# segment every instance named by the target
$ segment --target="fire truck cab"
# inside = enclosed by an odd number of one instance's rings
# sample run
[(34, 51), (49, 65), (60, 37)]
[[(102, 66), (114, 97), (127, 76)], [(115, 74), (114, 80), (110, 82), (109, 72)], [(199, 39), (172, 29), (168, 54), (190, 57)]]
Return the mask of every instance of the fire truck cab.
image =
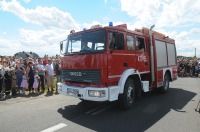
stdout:
[(94, 26), (90, 29), (77, 32), (73, 30), (69, 34), (68, 38), (60, 43), (60, 48), (64, 56), (61, 58), (62, 76), (63, 82), (58, 83), (58, 92), (64, 95), (77, 97), (82, 100), (99, 101), (113, 101), (118, 100), (124, 110), (132, 107), (135, 100), (136, 96), (141, 96), (141, 92), (147, 92), (152, 90), (155, 88), (159, 88), (166, 93), (169, 87), (169, 82), (177, 79), (176, 49), (174, 40), (158, 32), (152, 30), (153, 26), (149, 29), (147, 28), (132, 30), (127, 29), (127, 25), (125, 24), (114, 26), (111, 22), (108, 26), (103, 27), (99, 25)]

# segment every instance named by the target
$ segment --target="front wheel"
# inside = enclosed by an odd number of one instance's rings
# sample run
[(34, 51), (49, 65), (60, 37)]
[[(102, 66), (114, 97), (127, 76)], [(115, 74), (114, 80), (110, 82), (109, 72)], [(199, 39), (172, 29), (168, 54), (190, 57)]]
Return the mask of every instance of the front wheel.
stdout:
[(169, 74), (166, 73), (164, 77), (163, 87), (162, 85), (161, 90), (162, 93), (166, 93), (168, 91), (169, 87), (169, 82), (170, 78), (169, 80)]
[(119, 95), (119, 102), (122, 108), (122, 109), (127, 110), (131, 108), (132, 107), (135, 100), (135, 94), (136, 96), (135, 92), (136, 94), (135, 90), (136, 92), (135, 88), (135, 84), (134, 82), (130, 77), (126, 82), (125, 86), (124, 87), (124, 93)]

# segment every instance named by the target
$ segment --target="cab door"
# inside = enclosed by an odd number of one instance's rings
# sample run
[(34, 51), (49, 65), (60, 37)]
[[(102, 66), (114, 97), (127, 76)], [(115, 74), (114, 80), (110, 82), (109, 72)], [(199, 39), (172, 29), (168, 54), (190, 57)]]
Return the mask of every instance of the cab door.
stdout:
[(143, 74), (150, 73), (150, 68), (149, 55), (147, 51), (147, 46), (145, 42), (145, 39), (143, 37), (137, 36), (136, 35), (135, 45), (136, 51), (135, 53), (137, 58), (136, 63), (137, 67), (136, 65), (138, 72), (139, 70), (140, 74)]
[(107, 52), (108, 56), (107, 62), (108, 66), (108, 78), (110, 83), (114, 83), (118, 82), (119, 79), (124, 71), (124, 70), (128, 68), (128, 63), (126, 58), (126, 54), (124, 54), (125, 50), (125, 39), (124, 34), (123, 32), (115, 31), (112, 31), (108, 32), (108, 54)]

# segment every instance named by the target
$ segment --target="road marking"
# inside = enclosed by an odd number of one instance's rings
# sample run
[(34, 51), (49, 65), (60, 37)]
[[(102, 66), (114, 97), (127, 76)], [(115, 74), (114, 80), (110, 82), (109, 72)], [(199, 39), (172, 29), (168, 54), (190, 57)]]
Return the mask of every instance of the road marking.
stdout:
[(68, 125), (65, 125), (67, 124), (61, 123), (59, 124), (54, 126), (46, 129), (40, 132), (54, 132)]

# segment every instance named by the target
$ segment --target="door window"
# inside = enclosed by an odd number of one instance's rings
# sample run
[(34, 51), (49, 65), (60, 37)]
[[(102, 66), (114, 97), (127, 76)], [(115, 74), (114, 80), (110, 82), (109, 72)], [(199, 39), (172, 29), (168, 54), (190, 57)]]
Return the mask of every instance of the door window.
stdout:
[(136, 49), (137, 51), (141, 51), (144, 52), (145, 51), (145, 47), (144, 38), (137, 37), (136, 40)]
[(128, 50), (132, 50), (130, 51), (134, 50), (134, 37), (132, 36), (126, 35), (126, 41), (128, 49)]
[(122, 33), (114, 32), (110, 32), (109, 37), (109, 49), (112, 50), (124, 50), (124, 35)]

